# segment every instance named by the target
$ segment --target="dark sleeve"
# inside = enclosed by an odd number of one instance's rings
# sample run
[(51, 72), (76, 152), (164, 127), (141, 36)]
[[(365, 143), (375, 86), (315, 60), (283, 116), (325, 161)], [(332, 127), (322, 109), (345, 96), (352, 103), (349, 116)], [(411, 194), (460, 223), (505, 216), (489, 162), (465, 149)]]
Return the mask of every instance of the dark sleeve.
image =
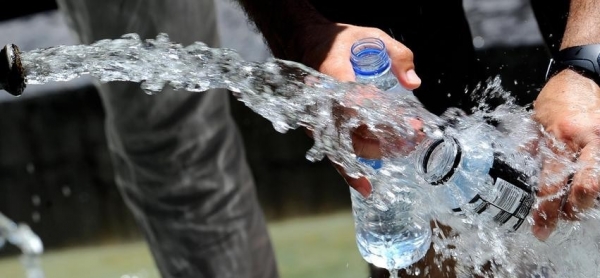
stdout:
[(307, 26), (311, 26), (330, 23), (306, 0), (236, 0), (240, 5), (250, 20), (262, 34), (273, 55), (278, 58), (296, 61), (300, 61), (306, 44), (305, 41), (306, 36), (310, 36), (307, 30)]

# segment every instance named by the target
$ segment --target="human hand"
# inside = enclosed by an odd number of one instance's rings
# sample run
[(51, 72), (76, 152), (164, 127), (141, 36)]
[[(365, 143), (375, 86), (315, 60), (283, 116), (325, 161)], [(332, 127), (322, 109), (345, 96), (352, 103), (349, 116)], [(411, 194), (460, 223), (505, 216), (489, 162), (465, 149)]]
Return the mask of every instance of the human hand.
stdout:
[[(301, 52), (301, 62), (323, 73), (343, 82), (355, 81), (355, 75), (350, 60), (352, 46), (357, 40), (369, 37), (380, 38), (386, 46), (388, 54), (392, 61), (392, 71), (403, 87), (409, 90), (417, 89), (421, 82), (414, 69), (413, 56), (412, 52), (405, 46), (377, 28), (361, 27), (352, 25), (332, 23), (306, 27), (301, 45), (305, 51)], [(369, 131), (366, 126), (360, 126), (352, 131), (351, 135), (354, 151), (357, 156), (369, 159), (380, 159), (382, 155), (382, 150), (379, 138)], [(366, 178), (353, 178), (347, 175), (341, 165), (333, 164), (350, 186), (354, 188), (364, 196), (368, 196), (372, 187)], [(339, 118), (350, 117), (354, 113), (351, 109), (341, 108), (336, 112), (346, 115)], [(415, 120), (410, 124), (416, 129), (420, 129), (420, 123)], [(367, 99), (369, 96), (365, 94), (361, 96)]]
[[(543, 88), (534, 104), (534, 117), (545, 129), (548, 133), (564, 144), (563, 148), (555, 145), (551, 146), (554, 156), (544, 158), (538, 190), (539, 205), (533, 213), (534, 226), (532, 231), (538, 239), (545, 240), (550, 236), (560, 218), (573, 220), (578, 218), (576, 214), (595, 205), (600, 189), (599, 179), (600, 161), (600, 87), (593, 81), (570, 69), (566, 69), (551, 78)], [(561, 159), (575, 162), (577, 166), (569, 186), (570, 170), (567, 163), (561, 162)]]

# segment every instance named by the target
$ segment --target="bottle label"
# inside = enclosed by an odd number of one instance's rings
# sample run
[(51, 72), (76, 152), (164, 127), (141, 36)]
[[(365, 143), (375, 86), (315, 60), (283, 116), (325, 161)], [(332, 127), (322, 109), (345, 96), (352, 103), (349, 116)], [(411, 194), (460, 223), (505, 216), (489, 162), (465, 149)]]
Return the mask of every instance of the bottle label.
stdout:
[(501, 178), (497, 178), (495, 184), (494, 196), (490, 196), (489, 202), (494, 205), (503, 210), (509, 213), (514, 213), (518, 208), (523, 197), (527, 193), (522, 190)]
[(534, 202), (534, 197), (533, 192), (527, 181), (527, 177), (522, 173), (512, 167), (501, 158), (499, 154), (494, 154), (494, 162), (488, 174), (494, 179), (494, 186), (486, 196), (478, 196), (470, 203), (478, 203), (475, 212), (480, 213), (487, 211), (494, 215), (494, 220), (502, 225), (506, 224), (511, 226), (513, 230), (517, 230), (525, 220)]

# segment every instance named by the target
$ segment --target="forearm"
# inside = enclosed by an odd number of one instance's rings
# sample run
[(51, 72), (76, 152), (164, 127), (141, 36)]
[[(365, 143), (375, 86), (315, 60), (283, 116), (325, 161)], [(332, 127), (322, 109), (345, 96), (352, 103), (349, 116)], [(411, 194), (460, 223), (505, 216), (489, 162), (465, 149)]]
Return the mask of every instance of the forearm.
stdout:
[(574, 46), (600, 43), (600, 1), (596, 0), (571, 0), (570, 3), (569, 15), (565, 32), (561, 45), (561, 49)]
[(329, 23), (308, 1), (302, 0), (236, 0), (245, 11), (247, 15), (254, 23), (265, 39), (274, 56), (279, 58), (298, 61), (302, 58), (305, 47), (301, 38), (304, 36), (310, 35), (307, 30), (306, 26), (312, 25), (325, 24)]

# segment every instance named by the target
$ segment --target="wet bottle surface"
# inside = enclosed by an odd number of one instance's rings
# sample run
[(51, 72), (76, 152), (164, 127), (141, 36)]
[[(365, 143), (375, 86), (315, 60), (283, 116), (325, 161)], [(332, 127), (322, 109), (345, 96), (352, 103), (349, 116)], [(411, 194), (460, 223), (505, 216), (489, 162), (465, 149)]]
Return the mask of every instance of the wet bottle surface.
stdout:
[(446, 207), (450, 208), (456, 214), (471, 214), (479, 218), (486, 223), (492, 222), (510, 231), (517, 231), (525, 221), (535, 201), (535, 197), (530, 178), (535, 171), (534, 164), (531, 158), (523, 153), (506, 148), (502, 143), (501, 134), (490, 125), (480, 124), (463, 128), (455, 134), (436, 139), (428, 139), (421, 143), (416, 154), (416, 162), (419, 171), (427, 183), (431, 185), (434, 192), (440, 196)]
[[(417, 172), (414, 166), (414, 162), (405, 157), (398, 157), (393, 164), (403, 165), (405, 174), (392, 178), (378, 173), (368, 178), (373, 188), (370, 196), (366, 198), (356, 191), (351, 189), (352, 204), (358, 249), (364, 259), (376, 266), (390, 270), (401, 269), (409, 266), (423, 257), (431, 245), (431, 231), (428, 217), (420, 214), (424, 211), (417, 208), (418, 200), (414, 190), (418, 185), (413, 174)], [(367, 38), (356, 42), (351, 49), (352, 54), (351, 59), (357, 82), (374, 85), (384, 93), (397, 94), (398, 97), (412, 97), (412, 92), (403, 88), (391, 71), (391, 61), (381, 40), (373, 38)], [(378, 170), (385, 166), (381, 160), (361, 158), (358, 160), (367, 164)]]

